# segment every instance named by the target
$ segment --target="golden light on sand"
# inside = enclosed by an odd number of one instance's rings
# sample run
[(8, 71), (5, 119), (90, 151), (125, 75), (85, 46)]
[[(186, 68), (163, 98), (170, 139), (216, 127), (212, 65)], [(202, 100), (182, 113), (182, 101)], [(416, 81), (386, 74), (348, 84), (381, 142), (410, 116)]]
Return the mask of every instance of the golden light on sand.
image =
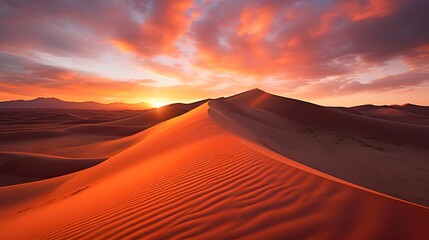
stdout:
[[(429, 111), (429, 107), (411, 105), (401, 106), (397, 105), (383, 106), (367, 105), (356, 108), (332, 108), (271, 94), (258, 88), (208, 102), (200, 101), (188, 104), (175, 104), (175, 95), (158, 95), (133, 100), (160, 106), (173, 103), (167, 107), (142, 111), (113, 111), (84, 109), (88, 103), (73, 103), (81, 109), (14, 108), (14, 118), (3, 118), (0, 122), (0, 142), (7, 140), (9, 144), (0, 144), (0, 162), (6, 167), (0, 167), (0, 239), (66, 239), (78, 235), (82, 239), (163, 239), (191, 237), (197, 239), (232, 239), (238, 236), (248, 239), (343, 239), (345, 235), (355, 239), (391, 239), (394, 235), (409, 239), (429, 239), (429, 202), (418, 196), (429, 196), (427, 171), (418, 169), (429, 169), (429, 162), (422, 160), (429, 155), (429, 143), (423, 140), (429, 136), (429, 122), (422, 118)], [(49, 98), (42, 101), (43, 106), (58, 106), (58, 100)], [(0, 108), (0, 116), (10, 116), (10, 110)], [(83, 116), (91, 116), (92, 124), (82, 123)], [(106, 129), (116, 133), (106, 140)], [(37, 106), (30, 100), (23, 106)], [(68, 131), (58, 126), (66, 122)], [(40, 131), (42, 125), (50, 131)], [(362, 132), (373, 138), (362, 137)], [(397, 182), (394, 173), (401, 177)], [(380, 181), (380, 172), (384, 178)]]
[(158, 108), (166, 105), (169, 103), (164, 99), (152, 99), (148, 101), (150, 105), (151, 104), (154, 108)]

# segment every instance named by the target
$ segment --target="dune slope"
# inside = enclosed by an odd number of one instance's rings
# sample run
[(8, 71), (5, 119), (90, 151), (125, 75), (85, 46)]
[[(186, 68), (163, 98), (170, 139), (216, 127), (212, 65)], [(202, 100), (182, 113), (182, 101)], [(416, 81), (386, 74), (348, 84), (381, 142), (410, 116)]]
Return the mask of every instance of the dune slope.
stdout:
[(423, 125), (429, 125), (429, 116), (424, 112), (429, 112), (428, 107), (419, 106), (407, 104), (408, 105), (400, 106), (393, 105), (391, 106), (381, 106), (365, 105), (346, 109), (348, 110), (352, 110), (356, 111), (361, 114), (376, 118), (405, 123)]
[(60, 176), (91, 167), (105, 160), (105, 158), (69, 158), (40, 154), (16, 152), (0, 152), (0, 186), (4, 186), (9, 185), (40, 180)]
[(193, 238), (198, 239), (252, 238), (257, 239), (294, 239), (301, 238), (324, 239), (390, 239), (394, 238), (425, 239), (429, 237), (426, 227), (429, 223), (429, 209), (357, 188), (299, 164), (274, 152), (262, 144), (256, 147), (244, 130), (240, 132), (230, 131), (230, 120), (213, 115), (213, 111), (221, 114), (220, 110), (205, 104), (187, 113), (141, 132), (139, 142), (94, 167), (62, 177), (32, 183), (0, 188), (0, 199), (15, 199), (0, 203), (0, 239), (139, 239)]
[(311, 104), (300, 101), (271, 95), (258, 90), (254, 90), (225, 100), (210, 101), (211, 114), (222, 125), (227, 129), (252, 141), (265, 146), (283, 155), (303, 164), (345, 180), (380, 192), (423, 205), (429, 206), (429, 189), (425, 186), (429, 185), (429, 143), (425, 140), (429, 135), (429, 127), (425, 126), (400, 123), (371, 118)]

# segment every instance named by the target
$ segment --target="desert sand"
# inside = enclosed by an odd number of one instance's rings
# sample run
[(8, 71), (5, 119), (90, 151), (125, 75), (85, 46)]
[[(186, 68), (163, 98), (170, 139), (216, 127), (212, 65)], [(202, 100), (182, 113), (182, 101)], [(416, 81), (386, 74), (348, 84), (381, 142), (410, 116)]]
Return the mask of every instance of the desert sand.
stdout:
[(427, 140), (429, 129), (425, 121), (410, 118), (424, 119), (425, 108), (408, 107), (420, 113), (398, 108), (393, 111), (377, 111), (355, 108), (329, 108), (269, 94), (257, 89), (230, 97), (204, 101), (188, 105), (171, 105), (162, 108), (124, 114), (109, 112), (107, 117), (97, 120), (97, 112), (92, 112), (92, 117), (85, 117), (75, 112), (44, 118), (17, 126), (16, 119), (3, 120), (0, 135), (0, 181), (0, 239), (428, 239), (429, 209), (429, 144)]

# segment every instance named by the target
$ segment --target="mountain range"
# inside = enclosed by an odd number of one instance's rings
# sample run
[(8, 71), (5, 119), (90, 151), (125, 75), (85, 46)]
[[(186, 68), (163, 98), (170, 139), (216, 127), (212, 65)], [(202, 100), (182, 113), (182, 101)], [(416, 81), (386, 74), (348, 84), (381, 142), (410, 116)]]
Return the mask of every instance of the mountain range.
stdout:
[(72, 102), (60, 100), (61, 99), (51, 97), (47, 98), (43, 97), (41, 97), (31, 100), (16, 100), (6, 101), (0, 102), (0, 108), (28, 108), (51, 109), (71, 109), (94, 110), (140, 110), (152, 108), (149, 103), (137, 103), (131, 104), (118, 102), (105, 104), (91, 101), (81, 102)]

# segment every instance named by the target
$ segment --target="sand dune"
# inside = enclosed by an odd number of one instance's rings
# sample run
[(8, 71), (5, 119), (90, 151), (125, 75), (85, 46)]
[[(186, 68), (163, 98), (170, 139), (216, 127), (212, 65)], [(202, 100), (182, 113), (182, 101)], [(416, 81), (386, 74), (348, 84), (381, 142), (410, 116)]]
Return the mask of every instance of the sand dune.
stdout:
[(429, 108), (427, 107), (408, 104), (402, 106), (393, 105), (391, 106), (382, 106), (366, 105), (349, 108), (367, 116), (388, 120), (393, 121), (414, 124), (424, 125), (429, 126)]
[[(290, 99), (281, 98), (256, 91), (244, 96), (250, 96), (247, 103), (242, 101), (242, 96), (237, 96), (224, 101), (210, 101), (211, 110), (210, 114), (228, 129), (308, 166), (356, 184), (393, 196), (424, 205), (429, 206), (429, 190), (426, 186), (429, 182), (429, 163), (427, 159), (429, 152), (429, 144), (425, 140), (429, 134), (429, 127), (397, 123), (369, 118), (332, 110), (302, 102)], [(252, 99), (264, 99), (256, 104)], [(229, 103), (239, 103), (243, 108)], [(253, 105), (252, 110), (245, 107)]]
[[(55, 155), (69, 157), (106, 157), (105, 152), (113, 152), (108, 149), (102, 150), (103, 154), (98, 155), (96, 149), (91, 148), (91, 152), (84, 146), (102, 143), (106, 143), (106, 145), (113, 145), (107, 143), (117, 139), (121, 139), (125, 137), (139, 132), (148, 127), (120, 126), (110, 126), (102, 125), (102, 123), (116, 121), (122, 119), (127, 119), (141, 113), (143, 111), (110, 111), (76, 110), (26, 109), (2, 109), (0, 112), (1, 119), (0, 126), (0, 151), (30, 152), (42, 154)], [(62, 116), (71, 116), (73, 119), (66, 119)], [(117, 153), (116, 149), (110, 149)], [(86, 152), (92, 153), (87, 156)], [(80, 151), (76, 149), (80, 147)]]
[(5, 132), (20, 132), (30, 130), (30, 131), (37, 130), (60, 130), (64, 128), (81, 124), (92, 124), (118, 120), (131, 117), (139, 114), (144, 111), (121, 110), (115, 111), (94, 110), (46, 109), (0, 109), (0, 133)]
[(94, 134), (98, 135), (117, 136), (128, 136), (139, 132), (151, 126), (152, 125), (142, 126), (111, 126), (105, 125), (85, 124), (80, 124), (80, 125), (67, 128), (62, 131), (73, 133)]
[(12, 152), (0, 152), (0, 186), (10, 185), (15, 184), (51, 178), (67, 174), (91, 167), (105, 160), (105, 158), (69, 158), (47, 155), (30, 153)]
[(379, 137), (402, 144), (425, 149), (429, 149), (429, 142), (425, 140), (429, 133), (429, 127), (425, 126), (414, 126), (371, 118), (360, 117), (350, 113), (324, 107), (293, 99), (289, 99), (269, 94), (257, 89), (230, 98), (225, 101), (242, 107), (259, 109), (285, 118), (296, 123), (309, 126), (330, 128), (351, 133), (365, 137), (374, 138)]
[(150, 126), (155, 124), (169, 119), (180, 115), (188, 111), (186, 110), (167, 106), (157, 109), (152, 109), (136, 116), (128, 118), (110, 122), (104, 123), (104, 125), (117, 126), (146, 126), (150, 125)]
[(421, 106), (412, 104), (407, 103), (409, 104), (406, 104), (399, 106), (398, 107), (409, 112), (425, 116), (429, 116), (429, 107), (425, 106)]
[(197, 107), (208, 100), (203, 100), (190, 104), (183, 104), (179, 103), (173, 104), (158, 108), (151, 109), (140, 114), (129, 118), (117, 120), (118, 121), (112, 121), (104, 123), (104, 125), (113, 126), (141, 126), (148, 127), (164, 121), (181, 115)]
[[(0, 239), (7, 239), (213, 239), (387, 239), (428, 239), (429, 234), (425, 228), (429, 223), (429, 209), (414, 198), (417, 189), (425, 194), (426, 179), (419, 185), (410, 180), (425, 171), (425, 143), (414, 146), (420, 135), (411, 135), (426, 129), (422, 126), (416, 126), (375, 119), (294, 100), (277, 97), (255, 90), (229, 98), (210, 101), (182, 115), (163, 122), (134, 135), (86, 146), (88, 151), (108, 151), (109, 145), (118, 152), (100, 164), (74, 173), (50, 179), (0, 188)], [(393, 133), (381, 135), (398, 128), (412, 131), (402, 137), (400, 145), (379, 140), (363, 139), (362, 134), (371, 133), (387, 139), (397, 136)], [(389, 181), (392, 173), (407, 179), (410, 191)], [(391, 195), (388, 187), (377, 189), (376, 178), (405, 197)], [(363, 182), (357, 182), (365, 169), (368, 174)], [(399, 161), (398, 156), (410, 158)], [(82, 151), (85, 145), (74, 148)], [(344, 141), (335, 139), (338, 134)], [(360, 140), (371, 147), (363, 145)]]
[(130, 146), (138, 137), (127, 138), (133, 135), (164, 121), (178, 116), (185, 113), (207, 101), (207, 99), (190, 104), (186, 104), (178, 103), (155, 109), (140, 111), (123, 110), (119, 111), (62, 109), (55, 110), (51, 109), (0, 109), (0, 143), (0, 151), (32, 152), (42, 154), (55, 155), (76, 158), (83, 158), (106, 157), (111, 156)]

